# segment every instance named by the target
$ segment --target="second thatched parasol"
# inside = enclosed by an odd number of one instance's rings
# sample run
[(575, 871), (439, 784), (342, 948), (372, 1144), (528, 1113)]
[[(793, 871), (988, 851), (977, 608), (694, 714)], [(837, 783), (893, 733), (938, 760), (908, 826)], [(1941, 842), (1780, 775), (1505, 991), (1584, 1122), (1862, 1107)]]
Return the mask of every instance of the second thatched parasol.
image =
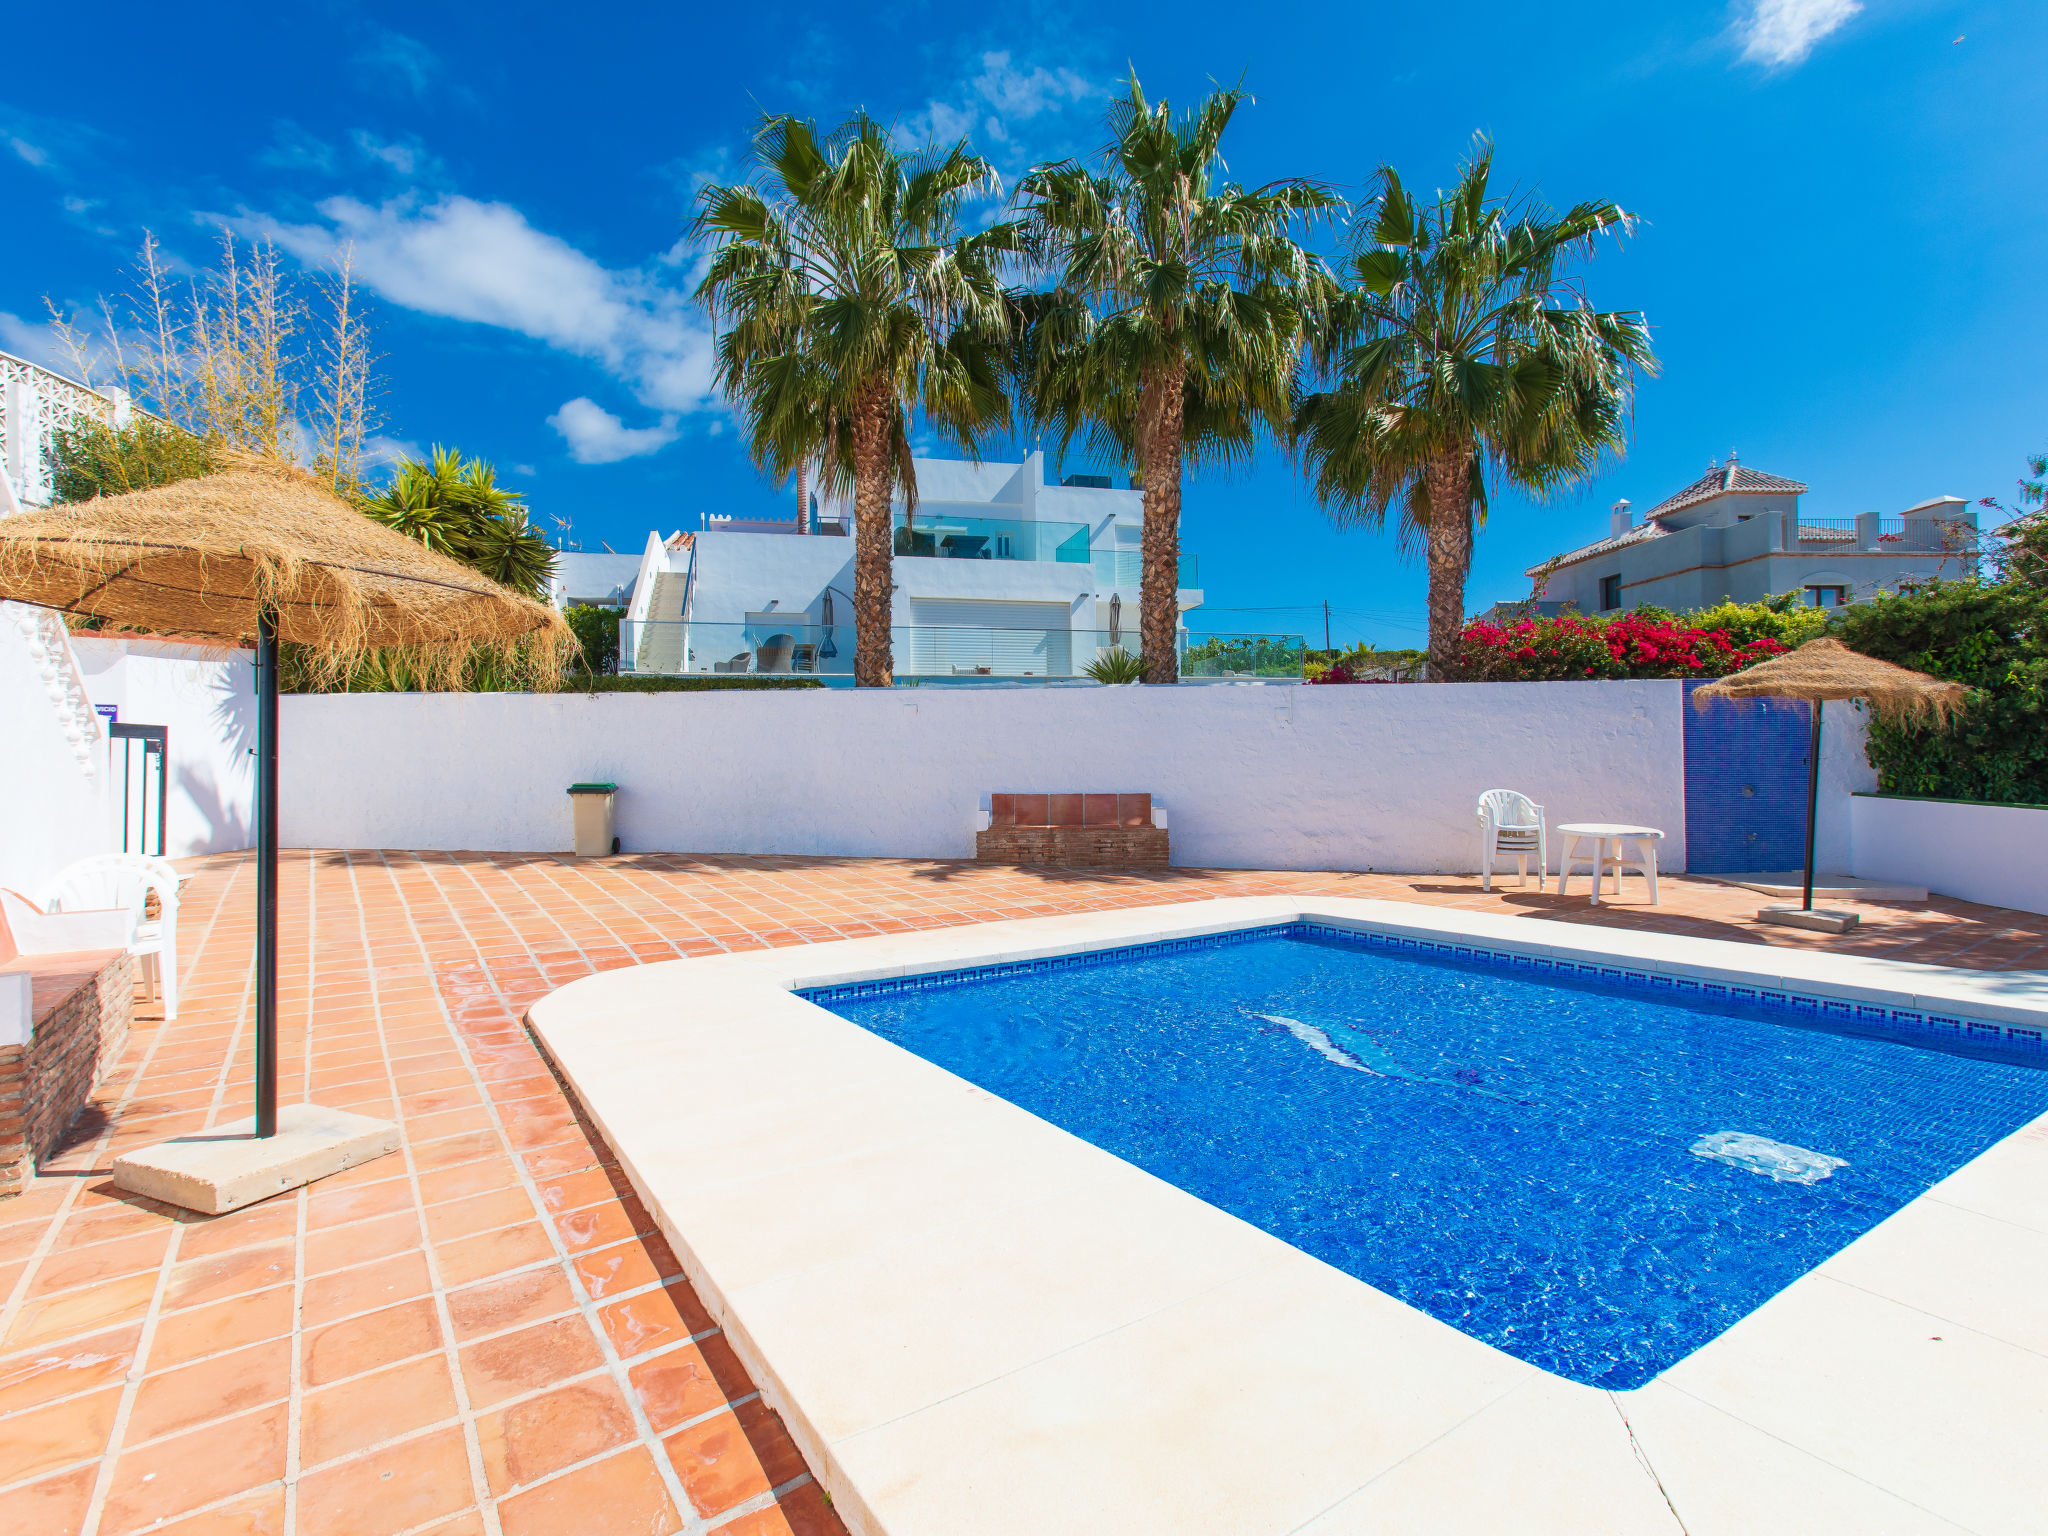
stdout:
[[(479, 646), (499, 653), (545, 688), (553, 686), (575, 641), (559, 614), (365, 517), (307, 473), (278, 461), (230, 451), (213, 474), (160, 487), (0, 519), (0, 598), (44, 606), (129, 629), (255, 646), (258, 702), (257, 797), (258, 882), (255, 1137), (261, 1142), (278, 1135), (276, 1033), (277, 949), (277, 710), (279, 641), (301, 645), (314, 673), (338, 678), (372, 652), (399, 652), (428, 684), (453, 682)], [(214, 1175), (210, 1193), (191, 1195), (191, 1181), (143, 1190), (199, 1209), (226, 1209), (306, 1180), (303, 1157), (288, 1182), (267, 1184), (238, 1163), (231, 1190)], [(186, 1162), (197, 1165), (215, 1154), (203, 1148)]]
[[(1808, 802), (1802, 914), (1814, 915), (1815, 845), (1823, 707), (1826, 701), (1861, 699), (1880, 717), (1912, 725), (1943, 726), (1966, 701), (1968, 691), (1964, 684), (1942, 680), (1857, 652), (1829, 637), (1807, 642), (1795, 650), (1693, 690), (1694, 707), (1705, 708), (1713, 699), (1792, 698), (1811, 702)], [(1769, 909), (1760, 915), (1770, 920), (1784, 920)], [(1843, 928), (1851, 924), (1831, 922), (1825, 926)]]

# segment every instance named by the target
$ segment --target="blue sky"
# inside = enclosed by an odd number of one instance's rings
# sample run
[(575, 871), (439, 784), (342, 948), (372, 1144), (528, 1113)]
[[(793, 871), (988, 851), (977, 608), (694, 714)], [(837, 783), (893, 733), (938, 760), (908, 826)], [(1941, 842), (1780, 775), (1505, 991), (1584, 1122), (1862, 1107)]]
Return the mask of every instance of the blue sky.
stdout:
[[(178, 256), (203, 260), (215, 225), (270, 232), (296, 261), (316, 263), (345, 239), (375, 295), (391, 443), (449, 443), (492, 459), (543, 516), (568, 517), (585, 548), (637, 549), (649, 528), (696, 527), (703, 512), (778, 516), (788, 498), (753, 472), (709, 383), (709, 333), (688, 298), (694, 254), (685, 237), (695, 186), (743, 167), (747, 134), (763, 109), (835, 118), (856, 105), (920, 131), (966, 132), (1011, 178), (1034, 161), (1095, 148), (1103, 98), (1127, 63), (1176, 104), (1240, 75), (1255, 95), (1225, 143), (1233, 174), (1248, 182), (1300, 174), (1359, 193), (1382, 161), (1424, 188), (1448, 181), (1475, 130), (1494, 137), (1499, 177), (1560, 203), (1610, 196), (1644, 218), (1634, 240), (1604, 250), (1585, 274), (1594, 301), (1648, 312), (1664, 369), (1640, 389), (1630, 454), (1575, 497), (1543, 506), (1500, 495), (1479, 542), (1467, 607), (1526, 594), (1525, 565), (1602, 533), (1617, 496), (1645, 508), (1725, 455), (1809, 482), (1812, 513), (1894, 512), (1931, 494), (2007, 495), (2028, 451), (2047, 447), (2048, 225), (2039, 83), (2048, 60), (2048, 7), (2017, 0), (1738, 0), (1733, 4), (1206, 5), (1010, 6), (998, 22), (913, 0), (850, 8), (766, 3), (732, 7), (397, 5), (28, 7), (9, 21), (12, 67), (0, 87), (0, 349), (42, 355), (44, 295), (73, 310), (115, 293), (145, 227)], [(1334, 531), (1277, 452), (1246, 473), (1188, 486), (1183, 544), (1200, 555), (1212, 629), (1300, 629), (1327, 598), (1339, 641), (1421, 642), (1423, 573), (1385, 534)]]

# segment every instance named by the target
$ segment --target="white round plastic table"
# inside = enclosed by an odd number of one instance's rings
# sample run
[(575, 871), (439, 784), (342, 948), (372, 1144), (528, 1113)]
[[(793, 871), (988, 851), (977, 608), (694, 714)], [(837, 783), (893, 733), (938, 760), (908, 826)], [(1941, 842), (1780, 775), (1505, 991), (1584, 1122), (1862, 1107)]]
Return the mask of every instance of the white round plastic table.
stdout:
[[(1624, 866), (1632, 864), (1646, 879), (1650, 904), (1657, 905), (1657, 845), (1665, 834), (1659, 829), (1628, 824), (1580, 823), (1558, 825), (1561, 842), (1558, 895), (1566, 894), (1568, 878), (1574, 863), (1591, 863), (1592, 879), (1591, 905), (1598, 906), (1605, 867), (1611, 866), (1614, 876), (1614, 894), (1619, 897)], [(1590, 860), (1575, 850), (1583, 840), (1593, 843)], [(1636, 843), (1636, 858), (1624, 859), (1624, 841)]]

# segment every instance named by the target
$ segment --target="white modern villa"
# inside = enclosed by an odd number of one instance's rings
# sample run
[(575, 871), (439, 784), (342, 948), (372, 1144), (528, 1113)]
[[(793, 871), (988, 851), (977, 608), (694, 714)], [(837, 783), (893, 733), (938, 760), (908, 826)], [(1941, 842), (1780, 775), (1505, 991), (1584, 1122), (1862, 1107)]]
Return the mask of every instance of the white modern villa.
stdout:
[[(1042, 452), (1017, 462), (980, 464), (948, 459), (916, 459), (919, 499), (913, 515), (896, 503), (893, 619), (895, 668), (900, 678), (953, 682), (1073, 678), (1105, 647), (1138, 648), (1143, 499), (1139, 490), (1114, 488), (1108, 476), (1075, 474), (1048, 484)], [(650, 534), (641, 557), (565, 553), (558, 558), (557, 599), (623, 606), (620, 670), (656, 674), (782, 672), (850, 681), (853, 655), (853, 555), (851, 498), (805, 496), (790, 521), (745, 521), (708, 515), (695, 530)], [(1203, 601), (1195, 559), (1182, 556), (1177, 603), (1183, 616)]]

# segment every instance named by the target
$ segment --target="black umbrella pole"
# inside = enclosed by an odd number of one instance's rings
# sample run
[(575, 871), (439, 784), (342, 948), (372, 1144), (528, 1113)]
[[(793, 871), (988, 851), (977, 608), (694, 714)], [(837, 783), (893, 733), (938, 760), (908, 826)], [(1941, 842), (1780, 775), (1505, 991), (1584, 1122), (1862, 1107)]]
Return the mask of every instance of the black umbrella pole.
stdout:
[(259, 612), (256, 664), (258, 698), (256, 827), (259, 858), (257, 872), (255, 1118), (257, 1137), (270, 1138), (277, 1133), (278, 825), (278, 643), (275, 612), (266, 607)]
[(1818, 790), (1824, 701), (1814, 700), (1811, 704), (1811, 728), (1809, 758), (1809, 784), (1804, 873), (1804, 911), (1813, 911), (1814, 899)]

